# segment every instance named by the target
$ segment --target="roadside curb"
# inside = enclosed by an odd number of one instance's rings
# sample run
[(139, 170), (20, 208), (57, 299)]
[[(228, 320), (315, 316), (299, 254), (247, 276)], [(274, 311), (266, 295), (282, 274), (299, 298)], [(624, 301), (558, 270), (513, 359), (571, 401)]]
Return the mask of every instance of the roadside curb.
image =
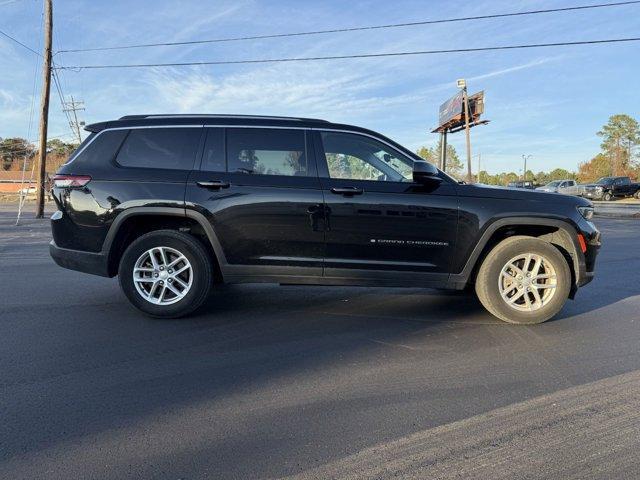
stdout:
[(594, 206), (594, 215), (603, 217), (624, 218), (640, 218), (640, 205), (634, 204), (617, 204), (609, 202), (593, 202)]

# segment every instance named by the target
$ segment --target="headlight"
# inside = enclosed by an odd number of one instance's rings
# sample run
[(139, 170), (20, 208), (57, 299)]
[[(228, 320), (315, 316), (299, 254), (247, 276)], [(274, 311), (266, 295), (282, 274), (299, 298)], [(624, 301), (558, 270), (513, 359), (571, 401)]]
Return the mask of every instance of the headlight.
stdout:
[(584, 219), (588, 220), (592, 219), (594, 213), (594, 209), (593, 207), (585, 206), (581, 206), (576, 208)]
[(599, 186), (597, 186), (596, 189), (598, 191), (602, 191), (603, 189), (603, 187)]

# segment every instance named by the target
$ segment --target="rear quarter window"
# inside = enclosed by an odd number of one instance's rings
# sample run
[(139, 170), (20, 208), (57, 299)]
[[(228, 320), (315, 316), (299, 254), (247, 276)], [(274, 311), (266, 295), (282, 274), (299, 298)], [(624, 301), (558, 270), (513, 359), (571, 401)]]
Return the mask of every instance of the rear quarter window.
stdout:
[(93, 133), (85, 140), (71, 156), (65, 165), (73, 164), (74, 165), (95, 165), (104, 164), (113, 161), (123, 141), (127, 134), (126, 130), (113, 130), (100, 132), (99, 134)]
[(193, 168), (202, 128), (143, 128), (130, 130), (116, 158), (116, 163), (123, 167), (185, 170), (189, 170)]

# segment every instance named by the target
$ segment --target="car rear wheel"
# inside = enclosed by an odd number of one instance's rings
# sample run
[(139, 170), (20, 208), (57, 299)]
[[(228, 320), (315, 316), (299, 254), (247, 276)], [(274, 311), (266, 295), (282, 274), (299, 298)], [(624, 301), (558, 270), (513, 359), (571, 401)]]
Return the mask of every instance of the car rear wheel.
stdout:
[(640, 190), (639, 190), (634, 193), (634, 197), (637, 199), (640, 199)]
[(171, 230), (158, 230), (144, 235), (137, 239), (125, 250), (119, 265), (119, 279), (122, 290), (132, 304), (147, 315), (163, 318), (176, 318), (189, 314), (200, 306), (206, 299), (213, 283), (213, 274), (212, 262), (209, 253), (199, 241), (191, 235)]
[(517, 324), (534, 324), (541, 323), (552, 318), (561, 310), (569, 295), (572, 277), (569, 266), (565, 258), (558, 249), (549, 243), (535, 238), (523, 236), (516, 236), (504, 240), (491, 250), (481, 265), (476, 280), (476, 292), (480, 301), (489, 312), (505, 322)]

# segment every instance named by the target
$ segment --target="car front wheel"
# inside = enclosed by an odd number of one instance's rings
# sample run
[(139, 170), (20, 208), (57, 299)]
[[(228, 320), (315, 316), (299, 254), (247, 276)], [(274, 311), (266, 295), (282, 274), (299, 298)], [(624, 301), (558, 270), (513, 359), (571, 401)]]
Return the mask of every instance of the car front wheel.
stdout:
[(541, 323), (552, 318), (561, 310), (569, 295), (571, 284), (571, 274), (569, 266), (565, 258), (559, 250), (551, 244), (536, 238), (523, 236), (514, 236), (503, 241), (491, 250), (484, 260), (478, 272), (475, 288), (479, 300), (488, 311), (505, 322), (517, 324), (534, 324)]
[(135, 307), (150, 316), (164, 318), (176, 318), (189, 314), (200, 306), (206, 299), (213, 283), (213, 270), (210, 254), (196, 238), (187, 234), (171, 230), (158, 230), (143, 235), (130, 244), (122, 256), (119, 266), (119, 281), (124, 294)]
[(607, 192), (603, 196), (603, 200), (606, 201), (611, 201), (613, 197), (611, 196), (613, 195)]

